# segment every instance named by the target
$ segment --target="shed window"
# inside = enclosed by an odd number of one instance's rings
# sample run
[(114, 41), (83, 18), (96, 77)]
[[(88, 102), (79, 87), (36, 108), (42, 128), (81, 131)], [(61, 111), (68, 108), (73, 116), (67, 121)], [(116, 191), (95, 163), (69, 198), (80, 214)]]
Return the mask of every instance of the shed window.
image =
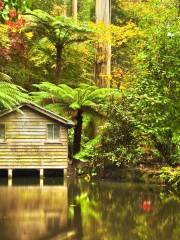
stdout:
[(60, 126), (56, 124), (48, 124), (47, 127), (48, 132), (47, 136), (48, 140), (53, 140), (51, 141), (55, 140), (59, 140), (60, 136)]
[(5, 124), (0, 124), (0, 138), (1, 142), (3, 140), (5, 140)]

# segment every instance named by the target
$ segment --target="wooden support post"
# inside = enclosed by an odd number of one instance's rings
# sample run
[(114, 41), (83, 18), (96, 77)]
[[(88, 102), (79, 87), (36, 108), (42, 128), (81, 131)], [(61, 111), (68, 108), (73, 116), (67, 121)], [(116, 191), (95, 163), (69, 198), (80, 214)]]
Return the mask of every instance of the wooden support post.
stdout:
[(40, 169), (40, 186), (43, 187), (44, 183), (44, 169)]
[(44, 177), (44, 169), (40, 169), (40, 179), (43, 179)]
[(42, 178), (40, 178), (40, 187), (43, 187), (44, 183), (44, 179)]
[(63, 173), (64, 183), (65, 186), (67, 183), (67, 169), (63, 169)]
[(8, 179), (12, 179), (13, 171), (12, 169), (8, 169)]
[(8, 178), (8, 186), (11, 187), (12, 187), (12, 178)]
[(67, 169), (65, 169), (64, 168), (63, 173), (64, 178), (67, 178)]

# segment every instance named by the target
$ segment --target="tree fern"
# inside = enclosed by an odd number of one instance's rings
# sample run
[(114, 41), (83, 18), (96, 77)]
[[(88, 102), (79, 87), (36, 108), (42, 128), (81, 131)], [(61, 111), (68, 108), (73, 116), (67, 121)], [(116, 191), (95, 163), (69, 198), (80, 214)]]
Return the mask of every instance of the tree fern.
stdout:
[(10, 109), (13, 107), (25, 102), (29, 102), (29, 98), (27, 94), (24, 89), (12, 83), (11, 82), (11, 78), (7, 75), (3, 73), (0, 73), (0, 108), (1, 110), (5, 108), (6, 109)]
[(94, 32), (87, 24), (78, 22), (75, 19), (64, 16), (52, 16), (45, 12), (41, 10), (36, 10), (32, 11), (26, 11), (26, 18), (27, 22), (32, 22), (31, 26), (24, 27), (24, 31), (29, 32), (34, 32), (35, 36), (39, 36), (41, 43), (44, 41), (48, 41), (55, 47), (56, 51), (56, 68), (54, 80), (55, 83), (58, 84), (60, 80), (62, 68), (62, 53), (64, 48), (68, 45), (75, 43), (83, 42), (89, 39), (89, 34)]
[[(32, 93), (34, 99), (37, 103), (45, 105), (49, 109), (53, 109), (60, 110), (64, 109), (72, 114), (72, 116), (76, 122), (74, 138), (74, 144), (73, 148), (75, 153), (80, 152), (81, 136), (82, 131), (83, 115), (84, 113), (88, 113), (92, 115), (95, 114), (97, 115), (99, 112), (98, 106), (108, 100), (108, 97), (116, 94), (117, 91), (119, 95), (119, 91), (115, 90), (116, 89), (102, 88), (100, 89), (93, 85), (82, 84), (76, 88), (72, 88), (64, 84), (61, 84), (57, 86), (55, 84), (44, 82), (40, 84), (34, 86), (40, 91)], [(59, 109), (58, 107), (59, 104)]]

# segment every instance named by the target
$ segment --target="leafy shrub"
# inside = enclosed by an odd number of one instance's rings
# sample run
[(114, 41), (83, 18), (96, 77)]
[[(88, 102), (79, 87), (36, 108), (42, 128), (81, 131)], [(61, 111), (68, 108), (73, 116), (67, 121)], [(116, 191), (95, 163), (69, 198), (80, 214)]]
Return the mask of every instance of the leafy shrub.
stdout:
[(172, 186), (176, 188), (180, 188), (180, 167), (176, 168), (167, 167), (163, 167), (161, 170), (160, 177), (165, 183)]

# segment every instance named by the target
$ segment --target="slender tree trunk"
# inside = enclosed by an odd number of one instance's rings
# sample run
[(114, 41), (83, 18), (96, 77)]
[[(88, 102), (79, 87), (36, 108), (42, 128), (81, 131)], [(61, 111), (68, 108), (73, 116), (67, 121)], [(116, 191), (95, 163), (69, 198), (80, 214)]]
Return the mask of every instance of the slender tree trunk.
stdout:
[(78, 1), (76, 0), (72, 0), (72, 17), (73, 15), (74, 19), (77, 19), (77, 15), (78, 11), (77, 12), (78, 6)]
[(79, 152), (81, 148), (81, 138), (82, 130), (83, 116), (83, 112), (82, 110), (78, 110), (76, 118), (77, 123), (76, 124), (74, 131), (74, 137), (73, 150), (73, 154), (75, 154)]
[(62, 67), (62, 56), (63, 46), (60, 44), (56, 44), (56, 66), (55, 75), (54, 82), (55, 84), (59, 84), (61, 79)]
[[(95, 78), (96, 84), (100, 87), (110, 87), (110, 84), (109, 77), (111, 73), (111, 46), (104, 44), (101, 43), (96, 46), (96, 55), (95, 74)], [(111, 22), (111, 0), (96, 0), (96, 22), (99, 23), (103, 23), (107, 25), (109, 25)]]

